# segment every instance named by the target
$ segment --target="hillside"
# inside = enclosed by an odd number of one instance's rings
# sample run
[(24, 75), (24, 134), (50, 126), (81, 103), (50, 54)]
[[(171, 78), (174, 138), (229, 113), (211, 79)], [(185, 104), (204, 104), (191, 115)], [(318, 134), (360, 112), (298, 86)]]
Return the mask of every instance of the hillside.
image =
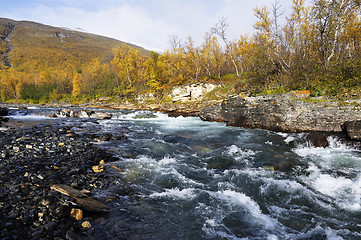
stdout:
[(258, 7), (253, 11), (257, 20), (254, 25), (255, 31), (252, 35), (244, 34), (234, 40), (227, 39), (226, 29), (228, 25), (225, 18), (220, 19), (210, 33), (206, 33), (203, 44), (196, 46), (190, 37), (185, 42), (178, 39), (173, 39), (171, 48), (161, 53), (151, 52), (104, 37), (28, 22), (20, 22), (4, 19), (0, 20), (0, 50), (3, 54), (0, 66), (0, 93), (1, 101), (25, 101), (38, 103), (57, 102), (87, 102), (102, 97), (121, 102), (133, 102), (142, 97), (146, 103), (176, 101), (170, 96), (171, 90), (178, 86), (203, 83), (216, 83), (217, 87), (207, 94), (207, 100), (223, 100), (237, 95), (246, 96), (261, 94), (277, 94), (293, 91), (307, 91), (312, 96), (328, 96), (341, 99), (361, 98), (361, 30), (361, 1), (344, 1), (340, 4), (330, 0), (318, 0), (309, 6), (303, 1), (293, 1), (292, 11), (284, 24), (280, 25), (276, 14), (266, 7)]
[[(8, 19), (0, 18), (0, 52), (2, 56), (0, 60), (1, 65), (10, 65), (21, 71), (33, 70), (40, 71), (45, 69), (64, 67), (69, 64), (78, 67), (94, 58), (98, 58), (100, 62), (106, 62), (111, 60), (113, 49), (121, 46), (124, 42), (102, 36), (55, 27), (45, 25), (33, 22), (25, 21), (16, 21)], [(148, 51), (135, 45), (127, 44), (131, 47), (136, 49), (143, 53), (147, 53)]]

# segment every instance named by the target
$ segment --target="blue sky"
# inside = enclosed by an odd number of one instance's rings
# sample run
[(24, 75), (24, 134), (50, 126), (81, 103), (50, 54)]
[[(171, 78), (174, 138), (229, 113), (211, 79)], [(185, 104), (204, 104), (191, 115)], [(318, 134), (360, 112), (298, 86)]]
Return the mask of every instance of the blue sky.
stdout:
[[(75, 29), (82, 29), (88, 32), (102, 35), (133, 43), (152, 50), (162, 51), (170, 47), (169, 42), (171, 36), (175, 35), (185, 40), (190, 35), (197, 45), (201, 44), (204, 36), (216, 23), (220, 17), (226, 17), (229, 25), (227, 34), (230, 39), (237, 39), (241, 34), (252, 33), (252, 27), (256, 19), (253, 15), (253, 9), (258, 6), (270, 6), (275, 2), (271, 0), (157, 0), (11, 0), (0, 0), (0, 17), (10, 18), (16, 20), (30, 20), (53, 26)], [(290, 10), (291, 0), (278, 0), (286, 12)]]

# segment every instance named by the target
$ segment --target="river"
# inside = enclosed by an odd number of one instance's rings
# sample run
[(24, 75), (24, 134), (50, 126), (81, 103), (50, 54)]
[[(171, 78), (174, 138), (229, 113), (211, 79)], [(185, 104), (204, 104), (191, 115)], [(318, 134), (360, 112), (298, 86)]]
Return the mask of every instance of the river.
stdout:
[[(112, 119), (95, 122), (80, 121), (73, 130), (80, 133), (85, 130), (108, 132), (114, 134), (128, 130), (127, 139), (121, 141), (97, 142), (99, 146), (113, 152), (120, 160), (111, 164), (123, 169), (122, 178), (137, 195), (137, 200), (129, 200), (133, 210), (140, 214), (141, 220), (135, 222), (131, 231), (142, 239), (331, 239), (361, 239), (361, 151), (345, 146), (335, 137), (328, 137), (330, 146), (326, 148), (312, 147), (305, 139), (305, 134), (292, 134), (228, 127), (223, 123), (205, 122), (196, 117), (185, 117), (171, 118), (164, 114), (145, 111), (103, 110), (113, 113)], [(27, 110), (12, 109), (10, 118), (19, 124), (35, 124), (42, 122), (57, 124), (61, 121), (67, 121), (67, 125), (77, 120), (52, 119), (45, 116), (54, 109), (34, 109)], [(112, 205), (112, 213), (109, 217), (115, 219), (125, 211), (121, 203)], [(116, 225), (116, 221), (109, 222)]]

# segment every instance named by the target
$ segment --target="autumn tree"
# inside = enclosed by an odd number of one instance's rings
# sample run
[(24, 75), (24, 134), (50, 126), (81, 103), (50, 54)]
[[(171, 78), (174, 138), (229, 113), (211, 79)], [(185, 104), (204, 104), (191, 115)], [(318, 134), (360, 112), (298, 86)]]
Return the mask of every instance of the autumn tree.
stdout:
[(117, 84), (117, 88), (115, 89), (115, 93), (126, 96), (131, 96), (135, 94), (137, 85), (140, 84), (142, 79), (140, 77), (142, 70), (142, 66), (145, 59), (139, 55), (139, 51), (123, 43), (122, 47), (118, 48), (114, 50), (114, 57), (111, 63), (112, 66), (115, 71), (115, 77)]
[(221, 79), (221, 73), (224, 62), (224, 60), (221, 46), (219, 44), (217, 39), (214, 35), (210, 33), (206, 33), (205, 37), (204, 38), (204, 42), (201, 47), (200, 50), (199, 56), (201, 60), (202, 66), (204, 67), (206, 71), (206, 75), (211, 79), (214, 75), (215, 76), (219, 79)]
[(81, 74), (78, 72), (76, 72), (73, 77), (72, 82), (73, 88), (72, 92), (72, 96), (76, 98), (77, 97), (80, 95), (81, 91)]
[(230, 58), (235, 70), (236, 74), (238, 77), (240, 76), (237, 63), (236, 58), (233, 53), (234, 53), (233, 49), (232, 49), (234, 45), (228, 40), (226, 33), (228, 26), (227, 21), (226, 23), (226, 18), (222, 17), (224, 18), (220, 18), (215, 27), (212, 28), (212, 32), (219, 36), (223, 41), (225, 45), (226, 49), (226, 53)]
[(354, 19), (359, 13), (360, 9), (361, 1), (357, 0), (315, 0), (312, 11), (312, 15), (314, 20), (314, 24), (317, 31), (316, 40), (317, 45), (320, 50), (320, 55), (322, 62), (327, 69), (331, 60), (335, 58), (336, 60), (340, 57), (338, 55), (341, 49), (339, 43), (340, 45), (340, 38), (347, 28), (348, 23)]

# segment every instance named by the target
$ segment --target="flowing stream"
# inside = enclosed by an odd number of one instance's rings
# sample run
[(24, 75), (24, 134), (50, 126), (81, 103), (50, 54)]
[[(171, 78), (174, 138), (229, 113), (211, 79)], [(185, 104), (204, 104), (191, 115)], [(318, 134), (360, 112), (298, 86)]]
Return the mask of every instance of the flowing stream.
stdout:
[[(80, 124), (89, 129), (115, 134), (128, 128), (127, 140), (104, 142), (100, 142), (101, 147), (107, 148), (121, 159), (113, 164), (123, 169), (122, 176), (139, 197), (134, 207), (141, 215), (142, 221), (132, 230), (143, 239), (308, 239), (361, 239), (361, 152), (341, 144), (336, 137), (329, 137), (330, 148), (314, 148), (304, 140), (305, 134), (289, 134), (229, 127), (222, 123), (204, 122), (195, 117), (185, 117), (171, 118), (164, 114), (145, 111), (126, 111), (104, 110), (113, 113), (113, 119), (99, 121), (99, 125), (87, 121)], [(21, 113), (12, 109), (13, 121), (53, 121), (56, 125), (58, 120), (41, 117), (45, 110), (33, 109)], [(120, 215), (123, 210), (120, 205), (117, 210)]]

